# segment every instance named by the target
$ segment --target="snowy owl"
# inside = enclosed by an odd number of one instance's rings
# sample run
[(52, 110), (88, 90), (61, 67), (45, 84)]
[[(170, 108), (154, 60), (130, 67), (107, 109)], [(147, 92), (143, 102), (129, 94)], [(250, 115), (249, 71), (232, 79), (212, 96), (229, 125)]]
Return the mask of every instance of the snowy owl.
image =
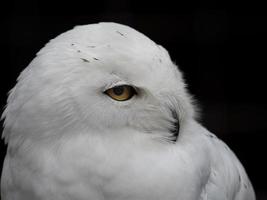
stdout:
[(52, 40), (41, 50), (19, 77), (16, 85), (10, 92), (5, 110), (2, 116), (4, 123), (3, 137), (8, 145), (1, 180), (1, 195), (3, 200), (200, 200), (255, 200), (253, 188), (244, 169), (232, 151), (219, 139), (199, 124), (196, 119), (195, 107), (190, 96), (186, 90), (182, 75), (165, 49), (137, 31), (127, 26), (114, 23), (100, 23), (75, 27)]

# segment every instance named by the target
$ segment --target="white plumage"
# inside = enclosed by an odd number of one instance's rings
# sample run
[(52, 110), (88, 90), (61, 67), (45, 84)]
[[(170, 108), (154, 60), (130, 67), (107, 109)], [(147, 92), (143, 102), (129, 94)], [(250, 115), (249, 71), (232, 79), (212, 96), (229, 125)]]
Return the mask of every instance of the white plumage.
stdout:
[[(39, 52), (37, 56), (21, 74), (16, 85), (10, 93), (7, 105), (2, 117), (5, 119), (3, 136), (8, 145), (1, 181), (2, 200), (198, 200), (255, 200), (254, 191), (243, 167), (229, 148), (219, 139), (199, 124), (195, 119), (195, 109), (185, 87), (181, 73), (171, 61), (167, 51), (142, 34), (126, 26), (113, 23), (102, 23), (77, 27), (53, 39)], [(126, 86), (137, 92), (130, 98), (121, 102), (111, 98), (106, 91), (119, 86)], [(119, 94), (121, 90), (114, 91)]]

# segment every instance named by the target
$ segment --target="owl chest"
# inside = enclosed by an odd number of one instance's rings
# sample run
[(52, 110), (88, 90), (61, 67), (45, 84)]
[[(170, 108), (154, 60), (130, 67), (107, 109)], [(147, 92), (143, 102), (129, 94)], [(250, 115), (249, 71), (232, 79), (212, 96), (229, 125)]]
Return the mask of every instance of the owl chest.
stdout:
[[(66, 143), (61, 149), (50, 151), (46, 149), (42, 151), (30, 162), (25, 166), (25, 170), (29, 176), (29, 183), (26, 189), (28, 192), (30, 189), (39, 200), (41, 196), (49, 194), (58, 200), (66, 200), (70, 199), (85, 200), (91, 199), (98, 200), (120, 200), (131, 199), (135, 200), (164, 199), (175, 200), (178, 198), (192, 200), (197, 199), (195, 195), (199, 192), (185, 193), (188, 188), (195, 190), (198, 186), (198, 181), (189, 179), (187, 177), (197, 177), (197, 172), (187, 166), (192, 165), (181, 160), (181, 155), (167, 149), (156, 150), (159, 148), (150, 147), (146, 148), (141, 148), (137, 145), (122, 145), (118, 146), (118, 144), (108, 145), (88, 143), (88, 141), (73, 142), (72, 145)], [(183, 159), (187, 155), (182, 155)]]
[[(54, 172), (50, 175), (54, 182), (56, 188), (61, 188), (62, 194), (75, 199), (75, 194), (79, 193), (80, 199), (88, 199), (88, 197), (98, 200), (143, 199), (167, 199), (171, 200), (179, 197), (183, 199), (194, 199), (193, 195), (183, 192), (189, 187), (193, 189), (196, 188), (197, 182), (190, 182), (187, 177), (194, 176), (192, 170), (188, 170), (188, 167), (184, 164), (180, 164), (178, 159), (174, 155), (167, 151), (151, 151), (151, 149), (140, 149), (107, 147), (103, 148), (103, 146), (99, 147), (95, 146), (94, 148), (86, 151), (80, 151), (76, 152), (74, 149), (70, 152), (66, 152), (57, 159)], [(52, 192), (58, 193), (57, 190)]]

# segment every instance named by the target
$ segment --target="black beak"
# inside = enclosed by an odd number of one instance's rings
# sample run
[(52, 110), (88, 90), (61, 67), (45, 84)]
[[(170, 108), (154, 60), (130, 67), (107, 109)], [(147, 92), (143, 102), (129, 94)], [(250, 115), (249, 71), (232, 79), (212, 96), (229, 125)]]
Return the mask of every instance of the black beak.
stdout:
[(175, 110), (171, 110), (173, 118), (175, 119), (175, 122), (173, 122), (173, 128), (169, 131), (172, 133), (171, 140), (172, 142), (176, 142), (178, 138), (179, 134), (180, 126), (179, 119), (176, 111)]

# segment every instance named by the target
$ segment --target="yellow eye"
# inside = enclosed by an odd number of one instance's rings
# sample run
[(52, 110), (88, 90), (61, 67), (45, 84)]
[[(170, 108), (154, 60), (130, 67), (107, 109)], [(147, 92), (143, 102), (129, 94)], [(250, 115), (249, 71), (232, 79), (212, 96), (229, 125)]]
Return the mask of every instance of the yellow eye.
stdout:
[(133, 97), (136, 93), (135, 89), (131, 86), (127, 85), (119, 85), (121, 86), (116, 86), (105, 91), (106, 94), (113, 99), (119, 101), (124, 101), (128, 100)]

